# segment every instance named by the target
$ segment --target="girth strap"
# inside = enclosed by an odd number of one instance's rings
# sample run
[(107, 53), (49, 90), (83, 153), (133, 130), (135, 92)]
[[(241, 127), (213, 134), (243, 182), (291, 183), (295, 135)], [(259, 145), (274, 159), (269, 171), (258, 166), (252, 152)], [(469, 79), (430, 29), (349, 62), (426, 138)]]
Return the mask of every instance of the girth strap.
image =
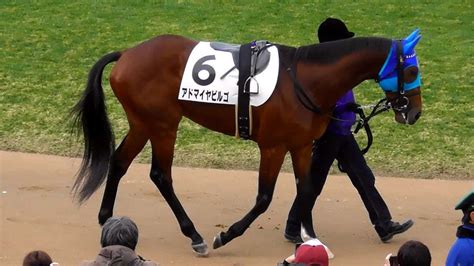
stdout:
[[(258, 66), (258, 59), (262, 52), (271, 45), (266, 41), (253, 41), (253, 42), (246, 44), (240, 46), (239, 55), (239, 62), (238, 66), (239, 70), (239, 79), (237, 84), (239, 89), (238, 94), (238, 102), (236, 108), (236, 136), (246, 140), (249, 139), (252, 133), (252, 112), (250, 102), (250, 95), (253, 93), (258, 93), (258, 83), (256, 83), (257, 87), (257, 92), (251, 92), (250, 86), (252, 80), (256, 82), (254, 76), (258, 74), (259, 67)], [(269, 54), (267, 50), (263, 55), (267, 56), (268, 58), (263, 58), (266, 60), (261, 60), (265, 65), (268, 64)]]
[(248, 88), (250, 84), (246, 82), (247, 79), (250, 75), (251, 49), (251, 43), (241, 45), (240, 49), (239, 58), (239, 74), (238, 87), (239, 89), (238, 94), (237, 115), (237, 136), (243, 139), (247, 139), (251, 136), (250, 121), (251, 110), (250, 101), (250, 89), (245, 87), (248, 86)]

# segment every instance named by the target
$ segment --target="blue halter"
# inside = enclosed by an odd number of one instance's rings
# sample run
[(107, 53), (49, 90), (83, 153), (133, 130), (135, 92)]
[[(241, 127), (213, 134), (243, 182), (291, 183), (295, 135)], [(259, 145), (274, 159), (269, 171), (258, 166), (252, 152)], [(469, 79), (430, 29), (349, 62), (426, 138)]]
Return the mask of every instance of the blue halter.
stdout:
[(393, 40), (389, 53), (384, 64), (378, 74), (377, 82), (385, 92), (398, 92), (403, 95), (405, 91), (408, 91), (416, 88), (421, 85), (421, 76), (419, 71), (415, 80), (409, 83), (402, 82), (404, 79), (403, 70), (408, 67), (414, 66), (418, 68), (418, 62), (414, 47), (408, 48), (408, 51), (404, 51), (408, 41), (414, 42), (418, 40), (411, 40), (408, 38), (415, 38), (413, 34), (419, 33), (416, 31), (405, 40)]

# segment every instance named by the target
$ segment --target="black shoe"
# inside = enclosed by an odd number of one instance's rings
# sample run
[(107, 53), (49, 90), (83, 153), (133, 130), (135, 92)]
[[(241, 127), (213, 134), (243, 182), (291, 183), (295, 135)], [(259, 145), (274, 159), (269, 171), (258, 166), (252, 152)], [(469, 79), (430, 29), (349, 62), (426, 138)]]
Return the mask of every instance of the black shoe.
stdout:
[(289, 242), (296, 243), (303, 243), (304, 241), (302, 239), (300, 234), (298, 233), (293, 233), (285, 232), (284, 236)]
[(379, 225), (375, 225), (375, 229), (379, 236), (382, 242), (386, 243), (393, 238), (394, 235), (402, 233), (408, 230), (414, 223), (410, 218), (409, 220), (408, 220), (402, 224), (395, 222), (390, 221), (384, 224)]

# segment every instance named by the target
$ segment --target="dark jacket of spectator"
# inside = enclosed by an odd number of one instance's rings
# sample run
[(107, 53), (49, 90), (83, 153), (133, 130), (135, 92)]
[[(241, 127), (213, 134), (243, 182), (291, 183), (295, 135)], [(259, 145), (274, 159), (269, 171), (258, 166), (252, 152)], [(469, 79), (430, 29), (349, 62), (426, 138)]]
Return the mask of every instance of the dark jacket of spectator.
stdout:
[(127, 247), (119, 245), (113, 245), (102, 248), (94, 261), (84, 261), (80, 266), (97, 266), (102, 265), (119, 266), (123, 265), (136, 266), (158, 266), (155, 262), (150, 261), (146, 261), (140, 257), (131, 249)]

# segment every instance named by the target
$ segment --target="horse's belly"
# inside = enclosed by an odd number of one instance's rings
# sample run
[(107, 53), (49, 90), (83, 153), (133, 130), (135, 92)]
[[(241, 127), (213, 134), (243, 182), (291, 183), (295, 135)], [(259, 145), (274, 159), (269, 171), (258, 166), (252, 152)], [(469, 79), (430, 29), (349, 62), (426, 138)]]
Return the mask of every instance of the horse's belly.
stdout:
[(226, 105), (210, 104), (195, 102), (181, 102), (181, 106), (183, 110), (183, 115), (191, 120), (196, 123), (208, 129), (232, 136), (235, 135), (235, 106)]

